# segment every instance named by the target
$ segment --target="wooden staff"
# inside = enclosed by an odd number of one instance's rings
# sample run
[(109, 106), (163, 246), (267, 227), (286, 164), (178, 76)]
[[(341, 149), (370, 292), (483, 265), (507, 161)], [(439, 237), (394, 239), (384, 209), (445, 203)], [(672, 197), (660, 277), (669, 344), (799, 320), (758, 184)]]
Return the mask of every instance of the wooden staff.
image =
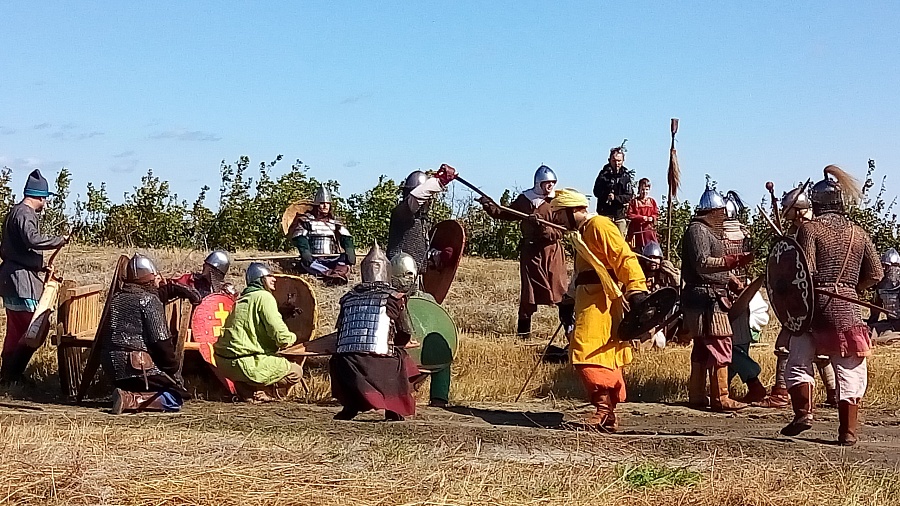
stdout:
[(560, 331), (563, 327), (563, 323), (560, 323), (556, 330), (551, 337), (549, 341), (542, 352), (541, 356), (531, 370), (525, 382), (516, 397), (514, 402), (518, 402), (521, 397), (526, 389), (529, 383), (535, 374), (538, 367), (543, 360), (547, 353), (547, 352)]
[[(464, 179), (457, 175), (455, 180), (468, 187), (481, 196), (485, 198), (502, 210), (509, 213), (524, 219), (529, 219), (532, 215), (525, 213), (500, 205), (493, 199), (478, 188)], [(551, 227), (563, 231), (568, 231), (565, 227), (539, 218), (537, 218), (537, 222), (545, 226)]]
[(775, 195), (774, 186), (773, 182), (770, 181), (766, 183), (766, 188), (770, 195), (770, 199), (772, 210), (772, 218), (773, 222), (777, 224), (780, 230), (780, 217), (781, 215), (778, 208), (778, 200)]
[(673, 203), (680, 185), (680, 168), (678, 163), (675, 145), (675, 136), (678, 130), (679, 122), (679, 118), (672, 118), (670, 122), (671, 138), (669, 164), (667, 176), (668, 189), (667, 206), (667, 225), (666, 248), (666, 258), (671, 260), (671, 244)]

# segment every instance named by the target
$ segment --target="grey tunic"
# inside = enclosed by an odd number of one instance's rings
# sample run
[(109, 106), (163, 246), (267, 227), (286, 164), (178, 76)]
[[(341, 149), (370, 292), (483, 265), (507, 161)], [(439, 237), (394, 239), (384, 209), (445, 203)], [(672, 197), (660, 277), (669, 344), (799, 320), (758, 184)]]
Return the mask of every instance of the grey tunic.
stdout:
[(38, 274), (43, 266), (43, 256), (40, 250), (52, 250), (63, 244), (63, 238), (46, 236), (40, 233), (37, 213), (29, 206), (21, 202), (11, 208), (4, 224), (0, 246), (0, 296), (39, 300), (43, 291), (43, 282)]

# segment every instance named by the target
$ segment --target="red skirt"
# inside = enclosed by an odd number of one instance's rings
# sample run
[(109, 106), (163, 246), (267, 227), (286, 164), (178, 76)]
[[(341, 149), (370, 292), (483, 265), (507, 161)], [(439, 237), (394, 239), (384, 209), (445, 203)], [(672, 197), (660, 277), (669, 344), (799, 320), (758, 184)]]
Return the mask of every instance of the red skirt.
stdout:
[(386, 356), (363, 353), (350, 353), (333, 355), (329, 363), (329, 369), (333, 396), (345, 407), (361, 412), (371, 410), (388, 410), (403, 416), (415, 415), (415, 400), (410, 379), (419, 375), (418, 369), (403, 349), (394, 348), (394, 355)]

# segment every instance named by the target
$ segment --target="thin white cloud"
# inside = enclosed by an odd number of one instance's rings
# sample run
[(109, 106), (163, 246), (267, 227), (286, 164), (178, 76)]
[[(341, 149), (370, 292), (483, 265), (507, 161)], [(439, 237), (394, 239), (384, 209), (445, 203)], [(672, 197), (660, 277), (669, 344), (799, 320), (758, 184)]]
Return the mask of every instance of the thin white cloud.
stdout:
[(221, 137), (214, 133), (199, 131), (190, 131), (182, 129), (180, 130), (172, 130), (151, 134), (148, 138), (157, 140), (168, 139), (174, 139), (182, 141), (214, 142), (221, 140)]
[(18, 131), (17, 130), (13, 128), (5, 127), (0, 126), (0, 135), (9, 135), (14, 134)]
[(48, 122), (43, 122), (45, 123), (35, 124), (33, 128), (37, 130), (46, 129), (52, 127), (52, 124)]
[(135, 155), (135, 151), (131, 150), (116, 154), (112, 156), (115, 158), (126, 158)]
[(134, 172), (137, 168), (139, 161), (138, 159), (124, 159), (108, 167), (108, 170), (114, 173), (130, 173)]

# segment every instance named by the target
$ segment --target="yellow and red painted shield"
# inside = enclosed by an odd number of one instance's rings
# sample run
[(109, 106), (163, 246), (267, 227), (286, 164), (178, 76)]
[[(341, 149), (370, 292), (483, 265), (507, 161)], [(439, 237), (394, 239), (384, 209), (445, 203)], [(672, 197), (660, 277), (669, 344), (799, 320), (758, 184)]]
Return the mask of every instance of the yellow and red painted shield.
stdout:
[(234, 385), (231, 381), (221, 375), (216, 366), (216, 360), (213, 351), (213, 346), (221, 335), (227, 318), (233, 310), (235, 305), (235, 300), (232, 296), (221, 293), (215, 293), (209, 295), (201, 300), (194, 310), (191, 322), (191, 332), (192, 340), (199, 344), (199, 350), (204, 360), (211, 366), (213, 371), (223, 384), (233, 393), (235, 392)]

